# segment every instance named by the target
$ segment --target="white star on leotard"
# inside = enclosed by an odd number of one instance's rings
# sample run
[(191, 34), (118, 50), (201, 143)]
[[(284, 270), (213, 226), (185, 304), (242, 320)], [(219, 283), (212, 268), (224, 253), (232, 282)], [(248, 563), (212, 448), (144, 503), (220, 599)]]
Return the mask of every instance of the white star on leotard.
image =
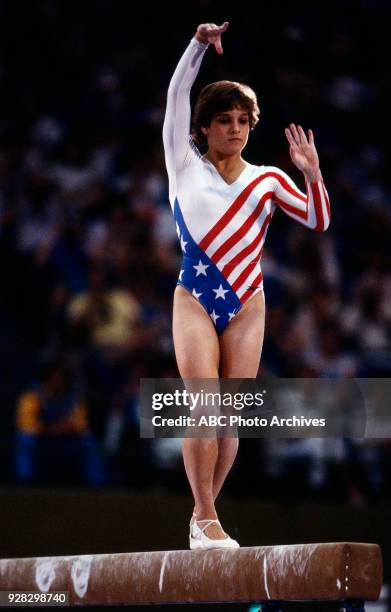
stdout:
[(210, 316), (214, 323), (215, 325), (217, 321), (217, 320), (220, 316), (221, 315), (217, 315), (213, 309), (212, 313), (210, 313)]
[(180, 229), (178, 223), (176, 223), (176, 232), (178, 236), (179, 239), (180, 236)]
[(186, 248), (185, 248), (187, 244), (187, 241), (184, 241), (183, 236), (181, 236), (180, 239), (181, 247), (184, 253), (185, 252), (186, 254)]
[(232, 319), (233, 318), (234, 318), (236, 314), (235, 310), (234, 312), (230, 313), (228, 313), (229, 317), (229, 323)]
[(222, 285), (221, 283), (220, 285), (217, 289), (213, 289), (214, 292), (216, 293), (215, 298), (215, 299), (222, 298), (224, 301), (225, 299), (225, 293), (229, 292), (229, 290), (225, 290)]
[(204, 265), (200, 259), (198, 265), (194, 265), (193, 268), (195, 268), (197, 272), (196, 277), (197, 277), (202, 274), (203, 275), (207, 276), (206, 269), (210, 266), (208, 265)]
[(182, 281), (182, 276), (184, 272), (183, 268), (182, 270), (180, 270), (179, 276), (179, 280)]
[(200, 299), (199, 298), (202, 294), (202, 292), (198, 293), (196, 292), (195, 288), (193, 288), (192, 293), (192, 294), (196, 299)]

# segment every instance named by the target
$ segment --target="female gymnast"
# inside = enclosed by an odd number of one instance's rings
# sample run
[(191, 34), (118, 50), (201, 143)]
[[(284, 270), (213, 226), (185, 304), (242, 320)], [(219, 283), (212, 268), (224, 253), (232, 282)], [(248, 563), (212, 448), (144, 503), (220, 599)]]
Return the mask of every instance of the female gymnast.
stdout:
[[(163, 131), (166, 164), (169, 178), (169, 197), (183, 254), (183, 262), (174, 296), (173, 315), (173, 332), (175, 351), (180, 376), (185, 379), (255, 378), (258, 371), (264, 334), (265, 304), (260, 260), (269, 223), (277, 206), (294, 219), (317, 231), (326, 231), (330, 218), (330, 205), (321, 174), (312, 131), (292, 124), (285, 131), (292, 161), (305, 177), (306, 194), (302, 193), (284, 172), (275, 167), (251, 165), (240, 156), (250, 133), (258, 121), (259, 110), (255, 93), (247, 86), (236, 82), (222, 81), (210, 84), (202, 90), (195, 105), (191, 135), (190, 91), (208, 45), (213, 44), (218, 54), (222, 54), (221, 34), (229, 27), (226, 21), (223, 25), (201, 24), (182, 57), (170, 82)], [(183, 459), (195, 504), (190, 526), (190, 548), (235, 548), (240, 545), (225, 533), (217, 517), (215, 500), (234, 461), (238, 448), (238, 437), (192, 438), (183, 439)], [(202, 157), (196, 144), (207, 146), (207, 152)]]

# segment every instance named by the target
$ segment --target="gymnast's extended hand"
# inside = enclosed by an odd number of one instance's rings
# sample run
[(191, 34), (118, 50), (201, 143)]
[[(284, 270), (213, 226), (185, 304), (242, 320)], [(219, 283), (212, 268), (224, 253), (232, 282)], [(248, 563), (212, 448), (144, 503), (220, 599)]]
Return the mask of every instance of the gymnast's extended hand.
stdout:
[(312, 130), (308, 130), (308, 139), (302, 127), (292, 123), (289, 127), (285, 129), (285, 133), (290, 146), (289, 150), (292, 161), (297, 168), (302, 171), (309, 182), (314, 182), (321, 179), (321, 175), (319, 165), (319, 157), (314, 142), (314, 138)]
[(212, 23), (204, 24), (200, 24), (197, 28), (195, 36), (196, 40), (205, 44), (210, 43), (214, 45), (216, 50), (218, 54), (222, 54), (223, 50), (221, 42), (221, 36), (224, 31), (228, 28), (229, 22), (224, 22), (220, 27)]

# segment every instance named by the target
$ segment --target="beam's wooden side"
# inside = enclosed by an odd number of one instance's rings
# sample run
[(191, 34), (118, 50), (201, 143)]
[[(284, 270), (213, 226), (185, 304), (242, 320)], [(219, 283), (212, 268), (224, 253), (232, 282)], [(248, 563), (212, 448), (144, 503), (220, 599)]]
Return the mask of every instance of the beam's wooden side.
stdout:
[(265, 547), (254, 547), (229, 550), (181, 551), (106, 554), (101, 555), (0, 560), (0, 590), (69, 591), (71, 604), (132, 604), (155, 603), (262, 601), (271, 600), (336, 600), (352, 599), (375, 600), (379, 596), (382, 577), (381, 552), (378, 545), (355, 543), (327, 543)]

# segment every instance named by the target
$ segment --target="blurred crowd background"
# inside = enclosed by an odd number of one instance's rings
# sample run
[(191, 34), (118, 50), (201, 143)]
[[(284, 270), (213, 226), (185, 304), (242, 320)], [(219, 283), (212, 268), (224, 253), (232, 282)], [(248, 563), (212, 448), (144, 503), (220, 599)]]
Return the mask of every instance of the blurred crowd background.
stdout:
[[(0, 484), (128, 487), (136, 490), (187, 491), (178, 439), (140, 440), (138, 390), (140, 377), (177, 377), (171, 333), (172, 296), (180, 266), (180, 252), (169, 205), (161, 135), (167, 87), (174, 68), (199, 22), (231, 20), (230, 28), (224, 36), (224, 56), (208, 51), (193, 93), (209, 82), (223, 78), (247, 82), (258, 93), (262, 116), (244, 155), (248, 162), (280, 166), (303, 188), (302, 176), (291, 164), (283, 129), (291, 121), (313, 128), (332, 208), (332, 227), (323, 235), (305, 229), (278, 210), (269, 231), (263, 259), (267, 313), (265, 340), (260, 373), (280, 377), (391, 377), (391, 295), (390, 228), (391, 224), (388, 129), (390, 78), (388, 46), (391, 4), (378, 0), (278, 3), (220, 3), (204, 0), (186, 1), (183, 12), (162, 2), (139, 6), (125, 0), (39, 1), (0, 1)], [(383, 503), (390, 493), (391, 457), (389, 440), (242, 440), (238, 461), (227, 482), (226, 493), (268, 499), (319, 498), (356, 504)]]

